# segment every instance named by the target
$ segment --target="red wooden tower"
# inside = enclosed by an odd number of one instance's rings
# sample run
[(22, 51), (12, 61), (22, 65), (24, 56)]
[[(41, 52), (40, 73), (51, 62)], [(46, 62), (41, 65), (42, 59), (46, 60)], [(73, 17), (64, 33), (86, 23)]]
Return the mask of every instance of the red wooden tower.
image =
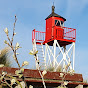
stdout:
[(45, 42), (52, 46), (55, 39), (59, 41), (57, 42), (61, 45), (59, 46), (66, 46), (68, 44), (72, 44), (70, 43), (75, 42), (75, 31), (76, 33), (75, 29), (69, 28), (64, 27), (64, 23), (66, 20), (66, 19), (59, 15), (55, 13), (54, 12), (54, 8), (56, 7), (52, 6), (52, 12), (46, 19), (46, 31), (45, 38)]
[[(42, 65), (44, 66), (39, 65), (45, 69), (47, 69), (47, 67), (52, 66), (50, 67), (54, 67), (54, 71), (58, 70), (57, 69), (60, 65), (63, 66), (63, 69), (61, 70), (65, 71), (67, 70), (67, 66), (66, 68), (67, 65), (70, 71), (74, 70), (74, 65), (75, 51), (75, 47), (76, 33), (76, 29), (65, 27), (64, 28), (64, 23), (66, 20), (65, 18), (59, 15), (54, 12), (55, 7), (53, 5), (52, 8), (52, 13), (45, 19), (46, 21), (46, 30), (45, 32), (37, 31), (34, 29), (32, 32), (32, 38), (33, 46), (33, 50), (38, 50), (38, 58), (41, 63), (41, 59), (42, 59), (44, 63)], [(41, 51), (39, 50), (40, 48), (37, 47), (41, 46), (41, 47)], [(43, 44), (44, 46), (45, 44), (45, 50), (44, 48)], [(40, 58), (40, 54), (41, 52), (41, 57)], [(37, 64), (36, 65), (37, 67)]]

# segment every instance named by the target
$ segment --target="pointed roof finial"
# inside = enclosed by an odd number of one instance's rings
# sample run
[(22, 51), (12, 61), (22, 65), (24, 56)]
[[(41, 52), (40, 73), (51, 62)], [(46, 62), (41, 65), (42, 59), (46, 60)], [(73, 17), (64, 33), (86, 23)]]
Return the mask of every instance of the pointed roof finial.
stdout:
[(53, 13), (54, 13), (55, 5), (54, 7), (54, 3), (53, 1), (52, 12)]
[(59, 15), (54, 12), (55, 8), (54, 3), (53, 1), (52, 12), (45, 20), (46, 20), (51, 17), (57, 17), (62, 18), (65, 22), (66, 20), (66, 19)]

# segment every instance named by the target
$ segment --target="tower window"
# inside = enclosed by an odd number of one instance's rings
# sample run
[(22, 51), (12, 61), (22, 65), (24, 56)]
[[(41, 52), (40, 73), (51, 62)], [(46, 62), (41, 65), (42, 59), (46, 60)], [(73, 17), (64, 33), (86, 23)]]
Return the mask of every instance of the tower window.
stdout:
[(56, 26), (60, 26), (60, 21), (59, 20), (55, 20), (55, 24)]
[(64, 26), (64, 22), (59, 20), (55, 20), (55, 25), (58, 26), (62, 26), (63, 27)]

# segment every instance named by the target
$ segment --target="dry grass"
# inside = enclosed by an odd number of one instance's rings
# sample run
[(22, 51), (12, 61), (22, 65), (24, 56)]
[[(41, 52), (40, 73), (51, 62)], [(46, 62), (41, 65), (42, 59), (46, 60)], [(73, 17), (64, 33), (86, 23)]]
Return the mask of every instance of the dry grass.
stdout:
[[(51, 66), (49, 66), (48, 68), (47, 66), (47, 71), (54, 71), (55, 68)], [(62, 66), (59, 66), (56, 70), (56, 72), (62, 72)]]
[(11, 48), (10, 50), (10, 47), (5, 47), (4, 49), (0, 50), (0, 64), (4, 64), (5, 66), (10, 67), (11, 66), (10, 61), (8, 56), (10, 52)]

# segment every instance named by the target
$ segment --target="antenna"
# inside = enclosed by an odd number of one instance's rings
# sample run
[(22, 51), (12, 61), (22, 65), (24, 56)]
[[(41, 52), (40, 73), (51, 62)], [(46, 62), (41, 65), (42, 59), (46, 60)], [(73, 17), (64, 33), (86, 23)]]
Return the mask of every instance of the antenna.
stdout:
[(54, 7), (55, 0), (53, 1), (53, 5)]
[(53, 1), (53, 5), (54, 7), (54, 3)]

